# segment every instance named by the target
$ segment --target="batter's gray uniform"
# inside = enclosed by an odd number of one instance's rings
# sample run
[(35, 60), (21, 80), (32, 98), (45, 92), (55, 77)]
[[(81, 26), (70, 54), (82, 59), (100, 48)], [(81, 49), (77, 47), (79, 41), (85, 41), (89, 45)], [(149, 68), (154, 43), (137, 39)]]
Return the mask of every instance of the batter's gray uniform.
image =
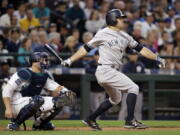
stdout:
[(128, 90), (128, 93), (133, 93), (137, 95), (138, 95), (139, 91), (139, 87), (129, 78), (124, 74), (119, 71), (122, 65), (122, 58), (126, 48), (128, 47), (133, 48), (135, 48), (138, 44), (132, 37), (122, 30), (118, 31), (111, 30), (111, 29), (107, 27), (97, 32), (93, 39), (86, 44), (91, 48), (93, 48), (98, 47), (99, 49), (99, 66), (98, 66), (95, 74), (99, 84), (103, 87), (110, 98), (109, 99), (111, 103), (115, 105), (119, 103), (120, 103), (121, 99), (122, 96), (121, 91)]

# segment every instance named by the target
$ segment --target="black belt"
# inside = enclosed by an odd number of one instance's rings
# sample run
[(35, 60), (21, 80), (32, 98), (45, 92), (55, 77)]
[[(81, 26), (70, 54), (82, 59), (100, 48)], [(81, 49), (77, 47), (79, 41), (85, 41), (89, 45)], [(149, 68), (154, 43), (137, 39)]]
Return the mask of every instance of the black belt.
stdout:
[(120, 71), (120, 68), (118, 68), (114, 65), (108, 64), (102, 64), (98, 63), (98, 66), (104, 66), (102, 65), (110, 66), (110, 67), (115, 69), (119, 71)]

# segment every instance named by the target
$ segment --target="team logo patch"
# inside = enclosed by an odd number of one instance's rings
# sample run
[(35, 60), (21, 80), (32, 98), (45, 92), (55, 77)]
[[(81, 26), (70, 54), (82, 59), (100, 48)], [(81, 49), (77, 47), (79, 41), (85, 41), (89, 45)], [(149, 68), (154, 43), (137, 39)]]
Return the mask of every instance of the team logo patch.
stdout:
[(18, 79), (14, 82), (18, 85), (22, 84), (21, 83), (21, 80), (19, 79)]

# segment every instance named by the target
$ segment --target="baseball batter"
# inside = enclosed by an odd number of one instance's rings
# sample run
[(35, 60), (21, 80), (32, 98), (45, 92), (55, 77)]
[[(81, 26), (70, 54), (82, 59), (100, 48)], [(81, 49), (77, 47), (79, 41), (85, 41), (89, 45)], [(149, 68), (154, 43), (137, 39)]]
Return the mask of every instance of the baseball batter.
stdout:
[[(19, 130), (20, 125), (26, 120), (34, 115), (36, 117), (35, 121), (33, 125), (33, 130), (54, 130), (54, 125), (49, 121), (52, 119), (59, 113), (64, 105), (70, 105), (74, 102), (74, 98), (75, 94), (66, 88), (62, 86), (50, 78), (50, 77), (44, 69), (48, 67), (48, 54), (44, 52), (35, 52), (30, 55), (30, 62), (32, 66), (29, 68), (24, 68), (13, 74), (6, 86), (3, 87), (3, 93), (2, 91), (3, 99), (6, 108), (5, 113), (5, 117), (13, 120), (8, 124), (7, 128), (10, 130)], [(43, 89), (47, 89), (47, 90), (51, 91), (52, 95), (50, 96), (42, 96), (40, 95)]]
[(165, 61), (152, 52), (148, 49), (144, 47), (133, 39), (130, 35), (123, 31), (124, 26), (124, 22), (126, 17), (119, 9), (114, 9), (109, 11), (106, 15), (106, 19), (107, 27), (97, 32), (91, 41), (90, 41), (82, 47), (72, 56), (63, 62), (63, 66), (70, 66), (72, 62), (73, 62), (85, 56), (92, 49), (98, 47), (99, 49), (99, 57), (98, 66), (95, 74), (98, 82), (105, 90), (108, 95), (109, 95), (109, 99), (105, 100), (99, 107), (96, 111), (86, 118), (83, 122), (95, 130), (101, 130), (101, 129), (96, 122), (96, 118), (111, 107), (120, 103), (122, 95), (122, 92), (128, 92), (127, 101), (126, 100), (128, 113), (127, 115), (125, 124), (124, 128), (146, 128), (148, 127), (134, 119), (134, 110), (137, 96), (139, 92), (139, 87), (129, 78), (124, 74), (119, 71), (119, 70), (122, 65), (122, 58), (126, 48), (128, 47), (137, 51), (142, 55), (150, 59), (155, 60), (163, 67), (165, 66)]

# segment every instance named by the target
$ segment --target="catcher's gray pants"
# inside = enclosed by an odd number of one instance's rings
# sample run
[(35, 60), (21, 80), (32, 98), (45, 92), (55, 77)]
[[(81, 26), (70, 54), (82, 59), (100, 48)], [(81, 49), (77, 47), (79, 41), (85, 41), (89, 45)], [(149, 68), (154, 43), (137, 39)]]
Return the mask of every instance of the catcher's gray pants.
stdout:
[[(142, 120), (142, 112), (143, 98), (143, 94), (141, 91), (137, 97), (136, 106), (135, 107), (135, 111), (134, 115), (136, 120)], [(121, 120), (125, 120), (125, 119), (127, 116), (127, 104), (126, 103), (127, 93), (123, 93), (122, 97), (121, 108), (120, 112), (119, 113), (118, 119)]]
[(128, 93), (133, 93), (137, 95), (138, 95), (139, 91), (139, 87), (128, 77), (127, 76), (116, 69), (111, 67), (110, 65), (101, 65), (100, 67), (99, 65), (96, 71), (96, 75), (95, 73), (98, 82), (105, 90), (107, 94), (108, 94), (110, 98), (109, 99), (111, 103), (115, 105), (120, 103), (122, 95), (121, 91), (128, 91)]

